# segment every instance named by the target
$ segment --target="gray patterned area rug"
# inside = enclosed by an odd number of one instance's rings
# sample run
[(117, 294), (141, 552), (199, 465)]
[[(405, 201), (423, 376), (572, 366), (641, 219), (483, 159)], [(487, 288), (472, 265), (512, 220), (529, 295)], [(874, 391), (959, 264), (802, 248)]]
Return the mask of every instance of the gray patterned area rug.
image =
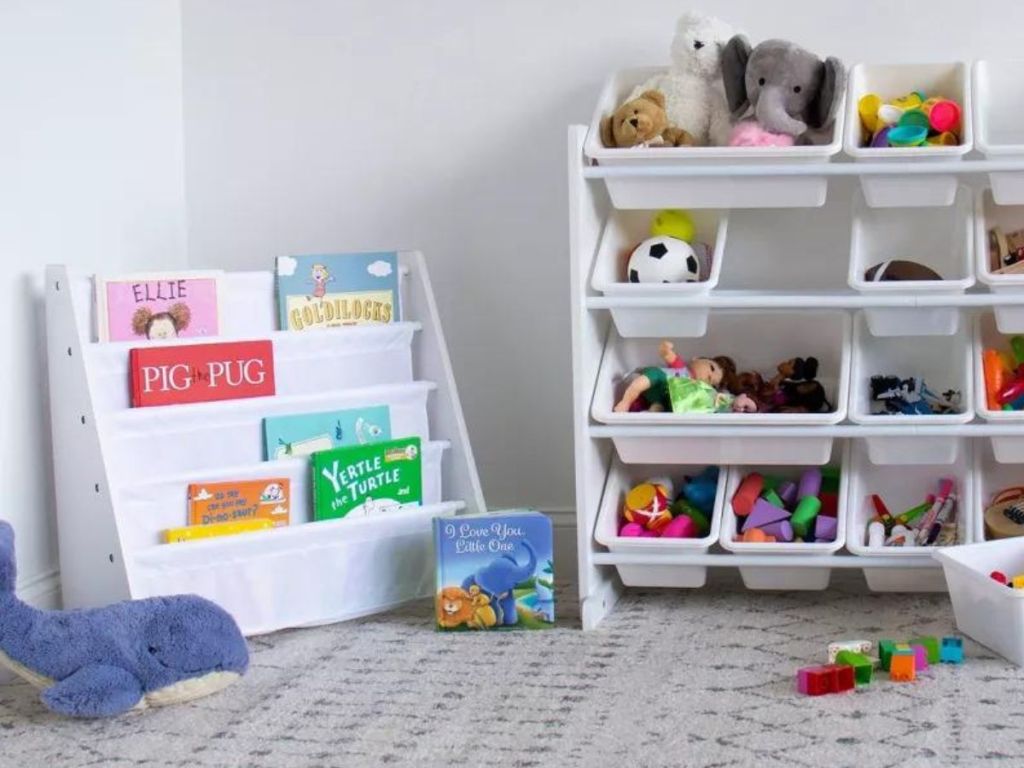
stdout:
[(424, 602), (360, 621), (255, 638), (251, 673), (227, 692), (189, 705), (103, 721), (70, 721), (47, 714), (27, 684), (0, 685), (0, 766), (245, 766), (249, 768), (382, 765), (453, 766), (811, 766), (962, 766), (997, 760), (1008, 767), (1024, 765), (1024, 673), (968, 640), (965, 666), (932, 668), (913, 684), (889, 683), (884, 673), (871, 687), (847, 694), (805, 699), (794, 692), (795, 668), (824, 661), (826, 643), (839, 638), (905, 637), (917, 633), (942, 634), (953, 630), (953, 616), (946, 596), (867, 595), (848, 588), (808, 594), (766, 594), (737, 591), (628, 591), (613, 613), (595, 632), (581, 633), (566, 593), (564, 626), (550, 632), (440, 635), (431, 630), (432, 607)]

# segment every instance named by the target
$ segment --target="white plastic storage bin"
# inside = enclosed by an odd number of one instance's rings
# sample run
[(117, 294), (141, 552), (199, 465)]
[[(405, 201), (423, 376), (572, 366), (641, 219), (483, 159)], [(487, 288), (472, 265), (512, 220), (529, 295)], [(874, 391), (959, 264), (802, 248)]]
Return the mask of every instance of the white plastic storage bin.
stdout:
[[(626, 211), (614, 210), (609, 217), (603, 232), (592, 276), (592, 288), (608, 297), (624, 298), (645, 297), (659, 299), (682, 299), (707, 295), (719, 283), (728, 226), (728, 213), (698, 210), (691, 213), (696, 230), (695, 240), (707, 244), (711, 258), (710, 273), (707, 280), (693, 283), (647, 284), (630, 283), (623, 280), (629, 256), (638, 244), (649, 237), (650, 224), (657, 211)], [(614, 322), (621, 336), (631, 338), (657, 335), (682, 336), (701, 336), (706, 332), (708, 309), (691, 309), (679, 307), (617, 307), (610, 310)]]
[[(701, 538), (684, 539), (640, 538), (622, 537), (618, 535), (618, 524), (625, 496), (633, 485), (655, 477), (670, 477), (676, 485), (676, 491), (680, 488), (679, 481), (686, 476), (699, 474), (706, 465), (634, 465), (627, 467), (617, 460), (613, 460), (604, 489), (595, 529), (595, 540), (613, 553), (704, 554), (719, 537), (721, 514), (720, 500), (724, 492), (727, 472), (724, 468), (720, 470), (715, 503), (709, 533)], [(694, 588), (705, 586), (707, 570), (705, 566), (667, 565), (621, 565), (615, 565), (625, 586), (656, 587), (679, 587)]]
[[(974, 225), (975, 231), (975, 254), (978, 278), (992, 293), (999, 294), (1021, 295), (1024, 291), (1024, 274), (996, 274), (990, 251), (989, 231), (996, 226), (1006, 234), (1024, 230), (1024, 205), (999, 205), (994, 201), (992, 191), (979, 189), (976, 198)], [(997, 328), (1004, 333), (1024, 332), (1024, 306), (993, 307)]]
[[(797, 481), (805, 467), (750, 466), (746, 465), (730, 467), (722, 503), (720, 544), (725, 550), (735, 553), (808, 558), (812, 562), (814, 557), (833, 554), (842, 548), (846, 534), (846, 508), (848, 477), (847, 451), (836, 447), (828, 463), (840, 466), (840, 482), (838, 496), (836, 540), (832, 542), (773, 542), (763, 543), (734, 541), (739, 526), (732, 505), (732, 499), (744, 477), (751, 472), (759, 472)], [(829, 586), (832, 568), (828, 567), (804, 566), (740, 566), (739, 570), (746, 588), (765, 590), (824, 590)]]
[[(961, 160), (973, 147), (971, 88), (968, 66), (961, 62), (947, 63), (883, 65), (858, 64), (851, 70), (847, 94), (844, 151), (857, 162), (880, 163), (929, 163)], [(956, 146), (897, 147), (874, 148), (861, 146), (861, 125), (857, 104), (863, 95), (877, 93), (884, 101), (906, 95), (913, 91), (922, 91), (928, 96), (940, 96), (957, 101), (961, 109), (961, 143)], [(866, 172), (860, 180), (868, 205), (875, 207), (947, 206), (953, 203), (958, 188), (955, 174), (882, 175)]]
[(845, 110), (840, 109), (837, 115), (832, 141), (826, 145), (779, 148), (721, 147), (642, 148), (621, 149), (604, 147), (600, 136), (600, 120), (610, 114), (628, 98), (634, 87), (666, 69), (657, 67), (622, 70), (613, 75), (602, 90), (584, 147), (586, 157), (600, 165), (612, 167), (635, 167), (666, 166), (679, 167), (679, 176), (636, 177), (607, 177), (605, 182), (614, 206), (621, 209), (654, 209), (664, 207), (709, 208), (778, 207), (816, 207), (824, 204), (827, 193), (827, 177), (813, 175), (729, 177), (685, 177), (685, 167), (769, 164), (810, 164), (828, 162), (841, 148)]
[[(969, 448), (964, 445), (955, 464), (926, 465), (878, 466), (870, 461), (863, 446), (854, 444), (852, 450), (847, 521), (846, 548), (857, 556), (883, 555), (907, 559), (929, 558), (936, 547), (870, 547), (867, 542), (867, 525), (875, 513), (870, 496), (877, 493), (894, 516), (923, 502), (928, 493), (933, 493), (943, 477), (955, 478), (958, 499), (957, 512), (958, 534), (960, 543), (971, 543), (974, 538), (972, 465)], [(897, 568), (882, 568), (870, 567), (863, 570), (869, 588), (874, 591), (887, 592), (945, 591), (945, 582), (939, 569)]]
[(995, 569), (1010, 575), (1024, 572), (1024, 548), (1019, 540), (1008, 539), (935, 550), (934, 556), (942, 565), (948, 587), (958, 630), (1019, 666), (1024, 666), (1024, 590), (1012, 589), (990, 578), (989, 574)]
[[(620, 426), (756, 425), (833, 425), (845, 419), (849, 389), (850, 341), (850, 319), (846, 313), (826, 312), (800, 313), (770, 312), (757, 314), (741, 313), (719, 313), (709, 318), (707, 335), (699, 339), (675, 340), (675, 350), (685, 361), (695, 357), (727, 354), (735, 360), (740, 371), (755, 370), (770, 377), (780, 362), (796, 356), (819, 358), (819, 377), (835, 410), (825, 413), (799, 414), (746, 414), (742, 413), (688, 414), (643, 412), (615, 413), (613, 409), (624, 377), (638, 367), (659, 365), (658, 339), (623, 339), (614, 332), (609, 334), (597, 380), (592, 407), (593, 418), (601, 423)], [(719, 463), (751, 462), (764, 463), (813, 463), (826, 461), (832, 447), (832, 437), (803, 435), (797, 438), (758, 437), (732, 438), (721, 436), (696, 438), (666, 435), (654, 437), (613, 437), (620, 456), (625, 463), (697, 463), (704, 461)]]
[[(853, 214), (848, 282), (851, 288), (866, 296), (913, 296), (961, 294), (974, 284), (972, 215), (973, 203), (970, 188), (959, 187), (954, 208), (905, 208), (882, 210), (870, 208), (860, 194), (855, 197)], [(958, 307), (926, 307), (922, 308), (873, 308), (865, 310), (870, 331), (877, 336), (948, 335), (956, 332), (961, 319)], [(871, 282), (865, 279), (865, 272), (873, 266), (892, 260), (914, 261), (929, 266), (942, 277), (942, 281), (887, 281)]]
[[(1024, 108), (1024, 60), (979, 60), (973, 64), (972, 82), (975, 102), (974, 127), (978, 149), (988, 160), (1024, 161), (1024, 126), (1020, 118)], [(1024, 204), (1024, 171), (1011, 172), (990, 172), (989, 178), (994, 198), (1000, 205)]]
[[(999, 334), (992, 313), (981, 313), (975, 320), (974, 360), (975, 392), (975, 410), (983, 419), (997, 423), (1020, 425), (1024, 429), (1024, 411), (1013, 411), (993, 410), (988, 407), (984, 378), (983, 351), (987, 348), (993, 348), (1003, 352), (1010, 352), (1010, 337)], [(1024, 462), (1024, 434), (1020, 435), (995, 435), (990, 438), (995, 460), (1002, 463)]]
[[(974, 521), (974, 542), (986, 541), (984, 514), (995, 495), (1006, 489), (1014, 487), (1024, 487), (1024, 464), (1001, 463), (996, 461), (991, 446), (979, 441), (975, 446), (974, 477), (975, 490), (974, 503), (975, 514)], [(1020, 543), (1024, 547), (1024, 540)]]
[[(914, 426), (961, 424), (969, 423), (974, 417), (973, 340), (966, 323), (953, 336), (909, 337), (876, 337), (870, 334), (864, 312), (858, 312), (854, 324), (851, 390), (849, 412), (850, 420), (858, 424), (877, 426), (906, 426), (907, 436), (878, 436), (865, 438), (870, 459), (874, 464), (951, 464), (957, 459), (961, 440), (955, 437), (913, 436)], [(922, 378), (932, 391), (939, 394), (948, 390), (958, 390), (961, 394), (961, 409), (959, 413), (935, 415), (874, 414), (872, 410), (870, 379), (875, 375), (895, 375), (901, 378)]]

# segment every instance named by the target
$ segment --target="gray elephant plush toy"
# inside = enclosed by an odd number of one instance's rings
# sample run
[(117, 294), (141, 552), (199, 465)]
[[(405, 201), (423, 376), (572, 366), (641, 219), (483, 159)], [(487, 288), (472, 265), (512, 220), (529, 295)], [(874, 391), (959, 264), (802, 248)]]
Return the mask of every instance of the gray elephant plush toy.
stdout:
[(841, 61), (832, 56), (824, 60), (795, 44), (784, 40), (766, 40), (752, 49), (745, 35), (735, 35), (722, 51), (721, 66), (728, 106), (734, 120), (753, 117), (765, 132), (791, 136), (798, 144), (821, 144), (831, 140), (833, 123), (845, 91), (845, 70)]

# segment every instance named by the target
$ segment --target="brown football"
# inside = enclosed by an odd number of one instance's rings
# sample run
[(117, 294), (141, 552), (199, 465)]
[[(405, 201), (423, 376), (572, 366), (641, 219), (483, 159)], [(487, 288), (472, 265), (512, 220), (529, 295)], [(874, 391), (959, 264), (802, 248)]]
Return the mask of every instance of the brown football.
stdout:
[(892, 260), (879, 263), (869, 268), (865, 273), (865, 280), (870, 282), (891, 281), (925, 281), (942, 280), (941, 276), (928, 266), (915, 262), (903, 260)]

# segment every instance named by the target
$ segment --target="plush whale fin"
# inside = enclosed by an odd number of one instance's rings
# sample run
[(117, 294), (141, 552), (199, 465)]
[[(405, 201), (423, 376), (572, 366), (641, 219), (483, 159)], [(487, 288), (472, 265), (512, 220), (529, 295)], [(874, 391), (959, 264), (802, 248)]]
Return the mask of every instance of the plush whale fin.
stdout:
[(16, 570), (14, 544), (14, 532), (9, 523), (0, 520), (0, 593), (14, 592), (16, 579)]
[(143, 689), (139, 680), (123, 668), (102, 664), (90, 664), (79, 669), (69, 676), (42, 691), (40, 697), (46, 707), (56, 713), (73, 717), (108, 717), (124, 713), (134, 708), (143, 697)]

